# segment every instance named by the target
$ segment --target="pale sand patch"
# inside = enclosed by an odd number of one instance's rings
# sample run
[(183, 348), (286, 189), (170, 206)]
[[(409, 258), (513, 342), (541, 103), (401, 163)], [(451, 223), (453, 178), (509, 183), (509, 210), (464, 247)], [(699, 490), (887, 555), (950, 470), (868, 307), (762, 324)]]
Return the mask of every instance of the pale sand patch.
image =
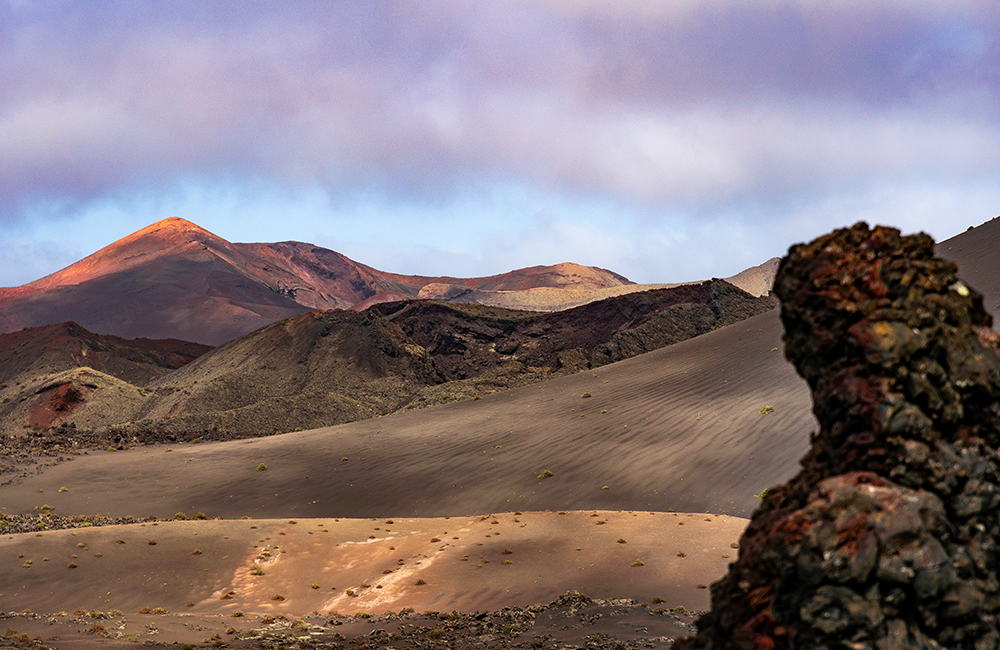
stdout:
[(665, 606), (704, 610), (710, 600), (706, 586), (723, 575), (737, 551), (732, 548), (746, 524), (744, 519), (716, 515), (636, 512), (574, 511), (415, 519), (329, 519), (210, 521), (181, 521), (7, 535), (0, 540), (0, 611), (31, 609), (37, 612), (118, 609), (129, 614), (158, 606), (172, 613), (229, 614), (238, 610), (250, 613), (380, 613), (409, 607), (419, 611), (474, 611), (549, 602), (571, 589), (596, 598), (629, 598), (648, 603), (662, 597)]

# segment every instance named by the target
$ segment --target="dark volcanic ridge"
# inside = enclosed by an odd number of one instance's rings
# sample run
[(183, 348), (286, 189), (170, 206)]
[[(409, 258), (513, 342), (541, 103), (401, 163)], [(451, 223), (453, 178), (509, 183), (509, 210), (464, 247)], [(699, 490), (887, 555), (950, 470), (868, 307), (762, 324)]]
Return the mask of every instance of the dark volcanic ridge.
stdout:
[[(113, 446), (183, 439), (224, 439), (328, 426), (408, 409), (467, 399), (628, 358), (734, 323), (772, 308), (774, 299), (752, 297), (722, 280), (623, 295), (552, 314), (429, 301), (383, 303), (363, 312), (340, 310), (311, 312), (274, 323), (203, 354), (207, 347), (174, 341), (129, 343), (112, 337), (98, 337), (73, 324), (58, 327), (62, 340), (45, 328), (18, 333), (0, 353), (8, 358), (0, 413), (7, 436), (48, 429), (63, 434), (85, 432), (80, 441), (97, 438)], [(158, 357), (141, 354), (157, 345), (175, 355)], [(197, 355), (199, 359), (174, 371), (164, 365), (189, 360)], [(19, 366), (27, 356), (35, 361)], [(84, 366), (92, 358), (97, 368)]]

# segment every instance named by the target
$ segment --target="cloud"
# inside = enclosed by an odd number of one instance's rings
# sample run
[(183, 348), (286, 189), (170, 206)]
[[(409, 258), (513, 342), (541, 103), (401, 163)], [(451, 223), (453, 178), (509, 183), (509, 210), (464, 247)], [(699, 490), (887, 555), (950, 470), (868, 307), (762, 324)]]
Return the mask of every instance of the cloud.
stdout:
[[(686, 252), (697, 236), (739, 248), (752, 219), (793, 228), (791, 214), (810, 223), (805, 207), (833, 218), (829, 202), (869, 207), (884, 188), (903, 188), (916, 197), (920, 186), (974, 189), (994, 180), (1000, 153), (1000, 18), (991, 2), (936, 3), (929, 0), (712, 2), (703, 0), (613, 2), (609, 0), (526, 0), (496, 3), (392, 1), (337, 2), (6, 3), (0, 11), (0, 222), (84, 212), (107, 201), (126, 202), (191, 186), (279, 187), (290, 194), (320, 191), (330, 203), (329, 218), (366, 219), (349, 207), (353, 196), (376, 196), (390, 208), (444, 228), (461, 228), (460, 207), (469, 195), (525, 187), (537, 205), (561, 201), (582, 211), (508, 216), (477, 203), (464, 214), (465, 227), (482, 217), (511, 225), (514, 240), (495, 255), (473, 235), (457, 233), (447, 259), (486, 266), (502, 258), (536, 264), (542, 254), (605, 266), (653, 280), (670, 270), (656, 257), (673, 256), (698, 276), (707, 256)], [(433, 243), (398, 244), (417, 258)], [(937, 195), (971, 209), (955, 188)], [(361, 241), (359, 220), (345, 241)]]
[[(7, 83), (0, 99), (0, 147), (17, 153), (1, 162), (7, 205), (43, 196), (86, 199), (148, 183), (172, 183), (178, 176), (260, 175), (287, 183), (321, 181), (333, 192), (368, 184), (409, 192), (448, 192), (467, 175), (507, 178), (567, 192), (595, 192), (653, 201), (697, 201), (712, 195), (770, 190), (775, 179), (808, 167), (831, 179), (851, 179), (858, 166), (907, 174), (913, 156), (884, 154), (887, 139), (897, 130), (895, 149), (940, 160), (941, 139), (957, 133), (982, 166), (996, 162), (976, 144), (996, 140), (998, 18), (984, 18), (982, 4), (968, 3), (945, 24), (928, 2), (752, 4), (551, 2), (536, 4), (386, 3), (302, 4), (251, 3), (237, 12), (220, 3), (184, 3), (148, 6), (57, 3), (6, 29), (3, 50)], [(963, 52), (958, 34), (979, 32), (979, 47)], [(968, 96), (979, 100), (979, 113), (948, 105)], [(863, 135), (874, 129), (879, 150)], [(981, 28), (963, 15), (985, 20)], [(927, 135), (931, 146), (914, 147)], [(801, 142), (800, 153), (784, 145)]]

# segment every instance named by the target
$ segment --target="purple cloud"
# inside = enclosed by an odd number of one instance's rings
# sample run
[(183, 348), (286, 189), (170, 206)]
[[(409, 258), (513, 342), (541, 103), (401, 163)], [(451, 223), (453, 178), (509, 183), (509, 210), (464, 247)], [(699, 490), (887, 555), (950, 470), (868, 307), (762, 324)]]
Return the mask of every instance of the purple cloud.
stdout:
[(89, 2), (6, 3), (0, 14), (0, 220), (17, 221), (40, 206), (78, 206), (103, 199), (168, 190), (182, 182), (262, 180), (289, 188), (323, 185), (332, 196), (365, 189), (432, 201), (481, 184), (516, 183), (546, 191), (648, 206), (679, 206), (701, 211), (740, 202), (794, 201), (832, 190), (933, 178), (984, 178), (1000, 163), (1000, 18), (991, 2), (939, 5), (929, 2), (598, 2), (418, 2), (175, 3)]

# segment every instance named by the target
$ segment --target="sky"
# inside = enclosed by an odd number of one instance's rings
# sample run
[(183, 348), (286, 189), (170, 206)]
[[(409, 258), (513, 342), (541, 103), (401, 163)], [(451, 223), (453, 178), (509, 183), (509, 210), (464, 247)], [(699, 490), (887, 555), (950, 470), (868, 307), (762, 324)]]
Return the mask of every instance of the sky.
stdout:
[(676, 282), (728, 276), (785, 253), (790, 245), (862, 220), (946, 238), (1000, 215), (1000, 13), (995, 0), (581, 0), (196, 1), (0, 0), (0, 286), (15, 286), (49, 274), (154, 221), (178, 215), (234, 242), (306, 241), (382, 270), (420, 275), (486, 276), (528, 266), (569, 261), (611, 269), (639, 283)]

